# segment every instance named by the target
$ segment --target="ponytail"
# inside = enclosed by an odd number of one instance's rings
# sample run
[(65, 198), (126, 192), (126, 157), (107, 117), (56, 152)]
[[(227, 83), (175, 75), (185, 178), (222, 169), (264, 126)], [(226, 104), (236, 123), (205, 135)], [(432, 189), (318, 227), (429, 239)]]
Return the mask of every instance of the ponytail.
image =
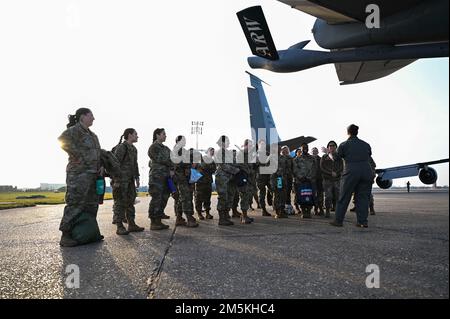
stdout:
[(69, 123), (65, 126), (68, 128), (69, 128), (75, 125), (79, 122), (82, 115), (86, 115), (87, 114), (92, 113), (90, 109), (86, 108), (79, 108), (74, 115), (69, 115), (68, 117)]
[(128, 140), (128, 136), (135, 133), (135, 129), (133, 128), (126, 128), (124, 132), (120, 138), (119, 144), (121, 144), (123, 140), (124, 138), (124, 140)]

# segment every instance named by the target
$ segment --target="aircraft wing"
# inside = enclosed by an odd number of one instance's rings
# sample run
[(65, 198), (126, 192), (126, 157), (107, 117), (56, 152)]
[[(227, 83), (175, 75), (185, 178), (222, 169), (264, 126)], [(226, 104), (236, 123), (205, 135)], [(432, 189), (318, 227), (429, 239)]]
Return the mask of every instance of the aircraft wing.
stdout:
[(341, 83), (341, 85), (359, 83), (368, 81), (384, 77), (391, 74), (404, 67), (416, 61), (415, 59), (411, 59), (407, 60), (396, 60), (374, 61), (359, 62), (341, 63), (335, 63), (336, 72)]
[(277, 0), (299, 10), (326, 21), (331, 24), (336, 24), (359, 21), (364, 23), (369, 13), (366, 12), (366, 7), (370, 4), (375, 4), (379, 6), (382, 17), (389, 16), (402, 11), (424, 0), (338, 0)]
[(444, 163), (449, 162), (449, 159), (444, 159), (440, 160), (401, 166), (388, 168), (384, 169), (376, 169), (375, 172), (378, 175), (376, 179), (377, 184), (382, 188), (389, 188), (392, 184), (393, 179), (408, 177), (413, 176), (418, 176), (422, 183), (429, 185), (435, 183), (437, 179), (437, 175), (436, 171), (429, 166), (431, 165)]
[(301, 136), (295, 138), (279, 142), (279, 145), (282, 146), (288, 146), (291, 151), (292, 151), (301, 147), (300, 146), (304, 143), (310, 143), (316, 140), (316, 138), (310, 136), (304, 137), (306, 136)]

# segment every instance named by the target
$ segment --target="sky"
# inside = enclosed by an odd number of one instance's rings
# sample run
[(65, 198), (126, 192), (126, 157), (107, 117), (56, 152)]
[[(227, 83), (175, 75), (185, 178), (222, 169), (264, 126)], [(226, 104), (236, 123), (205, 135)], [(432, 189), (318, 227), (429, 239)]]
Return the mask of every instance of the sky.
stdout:
[[(449, 71), (448, 58), (422, 59), (385, 78), (356, 85), (340, 86), (332, 64), (290, 74), (280, 74), (262, 70), (250, 70), (246, 60), (251, 54), (235, 13), (252, 5), (262, 5), (277, 48), (281, 50), (304, 40), (313, 40), (311, 31), (315, 18), (275, 0), (200, 0), (193, 1), (101, 0), (6, 0), (0, 2), (0, 133), (3, 138), (1, 145), (0, 185), (12, 185), (22, 187), (38, 187), (40, 183), (64, 183), (67, 154), (60, 149), (57, 137), (65, 130), (68, 114), (72, 114), (80, 107), (90, 107), (96, 119), (91, 129), (98, 135), (102, 148), (110, 150), (118, 141), (125, 128), (134, 127), (140, 136), (137, 145), (142, 185), (148, 182), (148, 151), (154, 128), (164, 127), (168, 135), (166, 145), (172, 148), (177, 135), (186, 135), (188, 147), (195, 147), (195, 136), (190, 135), (192, 121), (204, 121), (203, 135), (199, 136), (199, 148), (213, 147), (220, 134), (229, 135), (232, 144), (242, 145), (244, 139), (251, 137), (247, 93), (249, 79), (245, 71), (251, 72), (270, 84), (264, 89), (282, 140), (302, 135), (318, 138), (311, 146), (326, 146), (328, 140), (345, 141), (347, 125), (354, 123), (360, 127), (359, 137), (371, 144), (377, 167), (383, 168), (449, 158)], [(448, 163), (434, 166), (439, 175), (437, 185), (449, 185)], [(404, 186), (408, 179), (414, 187), (422, 185), (417, 177), (394, 180), (394, 186)], [(313, 41), (306, 48), (321, 50)]]

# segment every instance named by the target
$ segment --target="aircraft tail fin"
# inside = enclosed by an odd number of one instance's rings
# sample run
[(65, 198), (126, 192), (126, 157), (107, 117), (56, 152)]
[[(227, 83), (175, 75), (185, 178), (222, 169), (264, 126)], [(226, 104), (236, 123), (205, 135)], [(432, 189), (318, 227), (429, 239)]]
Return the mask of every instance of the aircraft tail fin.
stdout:
[(271, 60), (278, 60), (279, 56), (274, 43), (261, 6), (254, 6), (243, 10), (237, 13), (238, 18), (247, 40), (252, 53), (257, 56)]
[(266, 83), (254, 75), (246, 71), (246, 72), (250, 77), (251, 87), (247, 88), (249, 102), (250, 116), (250, 123), (252, 130), (252, 139), (257, 142), (261, 139), (265, 140), (267, 145), (268, 144), (281, 142), (277, 131), (276, 126), (269, 107), (262, 84), (262, 83)]

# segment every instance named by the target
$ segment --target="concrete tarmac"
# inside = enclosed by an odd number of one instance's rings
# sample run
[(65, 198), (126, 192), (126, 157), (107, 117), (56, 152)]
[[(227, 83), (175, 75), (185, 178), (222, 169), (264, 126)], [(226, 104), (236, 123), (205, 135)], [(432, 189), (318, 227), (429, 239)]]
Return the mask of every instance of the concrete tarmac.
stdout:
[[(249, 214), (256, 219), (252, 225), (242, 225), (234, 218), (236, 225), (228, 227), (218, 226), (218, 214), (213, 210), (214, 220), (200, 221), (199, 228), (174, 227), (173, 201), (170, 199), (166, 213), (171, 216), (169, 231), (150, 231), (147, 213), (149, 198), (139, 198), (140, 202), (136, 205), (138, 225), (146, 227), (145, 232), (121, 236), (116, 235), (112, 219), (112, 200), (100, 206), (98, 217), (100, 229), (105, 238), (102, 242), (71, 248), (59, 247), (60, 233), (58, 229), (64, 206), (44, 206), (0, 211), (0, 298), (212, 298), (435, 298), (449, 298), (449, 203), (448, 192), (416, 192), (408, 193), (375, 191), (376, 216), (369, 216), (369, 229), (361, 229), (354, 226), (355, 214), (348, 211), (343, 229), (328, 225), (330, 220), (315, 216), (310, 221), (294, 216), (282, 220), (261, 216), (259, 209)], [(375, 274), (370, 266), (379, 269), (379, 288), (366, 288), (366, 278)], [(80, 275), (80, 288), (70, 288), (74, 274), (72, 266), (78, 267)], [(217, 198), (213, 195), (213, 208)]]

